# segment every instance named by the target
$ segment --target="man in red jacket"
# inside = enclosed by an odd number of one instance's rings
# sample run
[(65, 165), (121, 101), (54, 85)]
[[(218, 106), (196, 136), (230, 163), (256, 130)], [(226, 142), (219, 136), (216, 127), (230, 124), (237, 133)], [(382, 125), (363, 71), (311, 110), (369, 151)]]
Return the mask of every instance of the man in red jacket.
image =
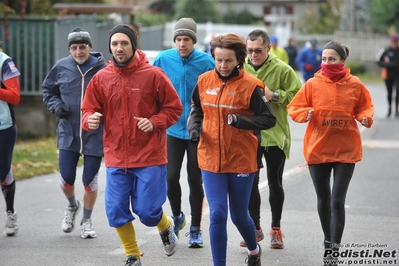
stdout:
[(166, 129), (177, 122), (182, 112), (182, 105), (172, 84), (164, 72), (159, 68), (150, 65), (143, 52), (137, 49), (137, 35), (134, 29), (128, 25), (118, 25), (110, 30), (109, 48), (113, 58), (106, 68), (97, 73), (89, 83), (82, 107), (83, 114), (82, 123), (84, 129), (90, 131), (96, 130), (101, 120), (104, 120), (104, 157), (106, 168), (106, 176), (105, 203), (107, 218), (111, 227), (115, 227), (124, 248), (127, 259), (125, 266), (140, 266), (140, 251), (138, 246), (132, 221), (134, 220), (133, 213), (137, 215), (142, 223), (148, 226), (156, 226), (160, 233), (166, 255), (170, 256), (174, 254), (177, 248), (178, 240), (174, 232), (174, 223), (172, 217), (167, 217), (162, 208), (166, 200), (167, 187), (166, 182), (166, 165), (167, 161), (166, 142)]

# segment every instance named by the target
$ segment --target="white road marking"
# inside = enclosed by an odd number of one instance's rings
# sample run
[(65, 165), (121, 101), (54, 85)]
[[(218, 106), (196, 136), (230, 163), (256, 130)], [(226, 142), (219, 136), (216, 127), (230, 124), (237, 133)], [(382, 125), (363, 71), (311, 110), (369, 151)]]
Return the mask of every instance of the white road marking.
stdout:
[(363, 141), (362, 145), (365, 147), (373, 149), (374, 148), (382, 148), (391, 149), (395, 149), (399, 148), (399, 141), (391, 140), (365, 140), (367, 141)]

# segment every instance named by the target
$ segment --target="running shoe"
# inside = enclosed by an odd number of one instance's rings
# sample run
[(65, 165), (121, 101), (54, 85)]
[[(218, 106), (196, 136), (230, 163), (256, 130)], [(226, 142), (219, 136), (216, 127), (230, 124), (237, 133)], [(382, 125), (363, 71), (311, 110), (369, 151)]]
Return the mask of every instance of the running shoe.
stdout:
[[(261, 227), (259, 230), (255, 229), (255, 231), (256, 241), (259, 242), (264, 239), (264, 235)], [(247, 246), (244, 240), (243, 239), (240, 243), (240, 246), (243, 247), (247, 247)]]
[(75, 220), (77, 215), (78, 215), (82, 208), (82, 201), (81, 203), (78, 199), (77, 202), (78, 206), (76, 207), (66, 207), (65, 212), (65, 216), (63, 220), (62, 221), (61, 227), (62, 229), (65, 233), (69, 233), (73, 231), (75, 228)]
[(167, 256), (171, 256), (176, 252), (178, 245), (178, 239), (175, 233), (174, 232), (174, 223), (172, 218), (170, 217), (168, 217), (169, 221), (170, 221), (170, 225), (168, 229), (162, 232), (160, 232), (160, 235), (163, 243), (163, 247), (164, 251)]
[(282, 238), (285, 237), (281, 232), (280, 227), (272, 227), (271, 231), (267, 234), (271, 236), (271, 243), (270, 248), (275, 249), (282, 249), (284, 248), (284, 244)]
[(181, 216), (180, 218), (177, 216), (171, 216), (174, 222), (174, 232), (179, 239), (179, 231), (183, 229), (185, 227), (186, 223), (185, 216), (183, 212), (181, 212)]
[(6, 217), (6, 223), (5, 227), (4, 232), (6, 236), (15, 236), (18, 232), (17, 218), (17, 214), (15, 210), (13, 214), (10, 210), (5, 213)]
[(202, 237), (202, 230), (200, 230), (200, 226), (191, 226), (190, 228), (190, 232), (188, 233), (190, 237), (188, 247), (191, 248), (202, 248), (204, 245)]
[(258, 243), (259, 252), (255, 255), (248, 255), (246, 262), (248, 266), (261, 266), (261, 254), (262, 252), (261, 247)]
[(127, 259), (127, 260), (124, 266), (142, 266), (140, 259), (137, 259), (136, 256), (129, 256)]
[(96, 233), (93, 229), (92, 220), (90, 219), (84, 219), (86, 220), (82, 220), (80, 227), (81, 227), (81, 238), (85, 239), (88, 238), (95, 238), (97, 237)]

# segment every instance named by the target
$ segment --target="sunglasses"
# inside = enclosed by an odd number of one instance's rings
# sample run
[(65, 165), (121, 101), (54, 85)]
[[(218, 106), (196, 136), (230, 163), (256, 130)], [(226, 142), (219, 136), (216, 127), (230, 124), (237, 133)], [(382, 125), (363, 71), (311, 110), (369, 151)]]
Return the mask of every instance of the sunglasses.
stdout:
[(79, 50), (87, 50), (85, 49), (89, 46), (86, 44), (83, 44), (81, 45), (70, 46), (69, 48), (70, 50), (75, 51), (79, 48)]
[(268, 47), (264, 47), (263, 49), (259, 48), (253, 49), (247, 49), (247, 54), (253, 54), (251, 53), (260, 54)]

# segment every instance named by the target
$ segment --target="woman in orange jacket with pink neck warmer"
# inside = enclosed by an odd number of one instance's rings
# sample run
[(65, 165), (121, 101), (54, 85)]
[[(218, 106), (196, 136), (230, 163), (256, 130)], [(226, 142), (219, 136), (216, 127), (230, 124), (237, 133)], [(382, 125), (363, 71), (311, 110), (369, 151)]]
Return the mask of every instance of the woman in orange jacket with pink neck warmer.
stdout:
[[(331, 41), (323, 47), (321, 69), (314, 76), (305, 83), (287, 107), (288, 113), (295, 122), (304, 123), (309, 122), (304, 138), (304, 146), (303, 151), (317, 195), (317, 204), (319, 216), (324, 235), (325, 250), (324, 255), (324, 263), (329, 266), (332, 260), (337, 260), (338, 250), (344, 229), (345, 219), (345, 200), (350, 181), (354, 171), (355, 163), (362, 159), (362, 146), (360, 133), (357, 121), (363, 126), (370, 128), (373, 122), (374, 109), (369, 92), (359, 78), (350, 74), (350, 69), (343, 66), (349, 54), (349, 49), (336, 41)], [(331, 191), (330, 182), (331, 171), (333, 174), (333, 186)]]

